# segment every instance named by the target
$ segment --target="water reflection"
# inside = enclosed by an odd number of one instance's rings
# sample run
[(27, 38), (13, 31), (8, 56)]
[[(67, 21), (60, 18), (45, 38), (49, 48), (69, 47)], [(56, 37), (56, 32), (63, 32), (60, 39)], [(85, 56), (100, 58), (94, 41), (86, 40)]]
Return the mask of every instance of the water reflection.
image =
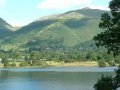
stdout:
[[(23, 71), (18, 69), (17, 71), (13, 70), (1, 70), (0, 75), (0, 90), (93, 90), (93, 86), (96, 81), (103, 73), (107, 75), (111, 75), (114, 73), (112, 72), (87, 72), (89, 71), (83, 72), (60, 72), (62, 71), (57, 72), (53, 70), (52, 72), (51, 69), (46, 71), (41, 71), (40, 69), (36, 70), (37, 69), (31, 69), (34, 71), (27, 71), (27, 69)], [(79, 69), (77, 68), (76, 68), (77, 70)]]

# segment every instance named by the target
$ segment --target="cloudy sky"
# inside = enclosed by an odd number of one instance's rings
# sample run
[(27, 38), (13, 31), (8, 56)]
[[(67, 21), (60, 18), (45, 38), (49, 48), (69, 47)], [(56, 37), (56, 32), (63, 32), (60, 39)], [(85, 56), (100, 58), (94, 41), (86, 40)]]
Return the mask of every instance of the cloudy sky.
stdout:
[(54, 14), (62, 13), (70, 10), (74, 10), (79, 9), (85, 7), (89, 7), (91, 8), (108, 10), (108, 5), (111, 0), (0, 0), (0, 17), (7, 21), (9, 23), (13, 25), (13, 26), (24, 25), (29, 23), (36, 19), (41, 17), (44, 16)]

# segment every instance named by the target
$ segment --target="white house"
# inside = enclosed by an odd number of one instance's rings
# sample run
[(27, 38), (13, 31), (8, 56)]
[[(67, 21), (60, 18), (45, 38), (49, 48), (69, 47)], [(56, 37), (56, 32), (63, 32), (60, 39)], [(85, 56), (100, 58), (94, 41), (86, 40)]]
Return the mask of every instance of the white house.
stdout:
[(0, 57), (0, 63), (2, 63), (2, 59)]

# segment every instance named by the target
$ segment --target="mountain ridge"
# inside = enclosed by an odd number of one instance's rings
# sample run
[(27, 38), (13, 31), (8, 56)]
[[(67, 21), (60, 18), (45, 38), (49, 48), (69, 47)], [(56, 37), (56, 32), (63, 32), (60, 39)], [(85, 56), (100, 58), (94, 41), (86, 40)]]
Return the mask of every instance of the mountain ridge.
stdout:
[[(12, 34), (4, 38), (3, 41), (4, 46), (3, 49), (15, 49), (22, 48), (26, 49), (33, 48), (40, 48), (46, 46), (46, 48), (54, 47), (58, 48), (57, 47), (63, 48), (64, 47), (73, 47), (77, 46), (82, 43), (92, 40), (93, 36), (94, 36), (101, 32), (101, 31), (98, 27), (98, 26), (100, 19), (101, 14), (108, 11), (101, 10), (97, 9), (91, 9), (87, 8), (85, 9), (81, 9), (77, 10), (69, 11), (65, 13), (60, 14), (46, 17), (45, 19), (41, 18), (37, 20), (36, 20), (29, 24), (25, 26), (24, 26), (18, 30), (13, 32)], [(34, 46), (30, 46), (33, 44), (34, 44)], [(62, 47), (59, 46), (61, 45)]]
[(11, 25), (1, 18), (0, 19), (0, 38), (2, 38), (7, 35), (13, 32), (14, 29)]

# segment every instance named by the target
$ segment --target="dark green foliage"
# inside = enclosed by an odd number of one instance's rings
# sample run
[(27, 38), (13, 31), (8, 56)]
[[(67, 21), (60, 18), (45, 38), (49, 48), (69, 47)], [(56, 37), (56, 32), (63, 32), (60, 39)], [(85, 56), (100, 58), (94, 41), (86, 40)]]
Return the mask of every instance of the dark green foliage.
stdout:
[(113, 53), (114, 56), (118, 55), (120, 52), (120, 1), (118, 0), (112, 0), (109, 5), (109, 7), (111, 11), (111, 15), (107, 13), (102, 14), (101, 16), (101, 20), (99, 24), (99, 27), (104, 30), (103, 32), (94, 37), (95, 42), (96, 40), (96, 44), (99, 48), (99, 46), (104, 46), (106, 49), (107, 47), (108, 53)]
[(94, 86), (95, 90), (114, 90), (112, 88), (113, 84), (112, 77), (107, 76), (107, 77), (102, 76), (101, 79), (100, 78)]
[(15, 63), (11, 63), (10, 66), (12, 67), (16, 67), (16, 64)]
[(98, 54), (97, 56), (97, 60), (102, 60), (103, 59), (102, 54)]
[(21, 67), (28, 66), (30, 65), (26, 62), (21, 62), (19, 65)]
[(2, 64), (3, 62), (4, 67), (8, 67), (9, 66), (8, 55), (4, 54), (6, 53), (1, 52), (0, 55), (2, 60)]
[(33, 61), (31, 65), (32, 66), (47, 66), (47, 63), (39, 61)]
[(117, 90), (120, 86), (120, 68), (117, 69), (119, 70), (115, 70), (116, 74), (114, 77), (110, 76), (105, 76), (107, 77), (103, 76), (101, 78), (101, 80), (100, 78), (94, 86), (94, 89), (97, 90)]
[(4, 52), (0, 52), (0, 58), (2, 58), (2, 63), (4, 63), (4, 60), (8, 60), (8, 59), (13, 62), (14, 61), (22, 62), (24, 61), (28, 63), (29, 65), (33, 65), (31, 64), (34, 63), (41, 61), (59, 61), (72, 62), (79, 61), (77, 62), (84, 61), (105, 61), (106, 63), (112, 61), (116, 60), (115, 61), (115, 63), (119, 64), (120, 60), (119, 61), (119, 56), (115, 58), (111, 57), (111, 55), (109, 55), (106, 53), (104, 53), (104, 49), (102, 50), (103, 49), (99, 50), (100, 49), (96, 50), (98, 49), (93, 50), (95, 49), (89, 49), (87, 48), (82, 50), (81, 48), (79, 51), (79, 48), (75, 49), (71, 48), (66, 48), (62, 49), (62, 48), (57, 50), (53, 49), (33, 49), (26, 51), (21, 51), (23, 52), (19, 51), (14, 52), (12, 51), (2, 53)]
[(116, 56), (114, 60), (116, 62), (114, 63), (120, 64), (120, 55), (118, 56)]
[(110, 61), (107, 63), (111, 66), (115, 66), (115, 62), (114, 61)]
[(106, 67), (106, 62), (104, 61), (98, 61), (98, 66), (101, 67)]
[(17, 61), (20, 57), (20, 53), (18, 52), (14, 52), (16, 53), (13, 53), (11, 57), (12, 57), (14, 61)]
[(31, 52), (29, 59), (33, 61), (31, 62), (35, 62), (40, 60), (41, 56), (39, 53), (40, 52), (35, 51), (33, 52)]
[(107, 63), (110, 62), (114, 62), (115, 59), (115, 64), (119, 64), (120, 60), (119, 58), (120, 56), (119, 56), (115, 58), (111, 57), (112, 56), (106, 53), (103, 52), (106, 50), (102, 49), (98, 49), (88, 48), (90, 49), (86, 48), (81, 49), (80, 50), (78, 46), (77, 49), (70, 48), (58, 49), (57, 50), (53, 49), (48, 49), (50, 48), (46, 49), (33, 49), (25, 51), (16, 51), (12, 52), (14, 51), (4, 52), (0, 51), (0, 58), (2, 58), (2, 63), (4, 63), (4, 60), (9, 60), (11, 62), (16, 61), (21, 62), (25, 61), (26, 62), (30, 65), (32, 65), (34, 62), (36, 65), (36, 62), (43, 61), (59, 61), (64, 62), (64, 61), (68, 63), (69, 62), (77, 62), (75, 61), (79, 62), (84, 61), (82, 62), (87, 61), (103, 61)]
[(68, 60), (64, 60), (65, 63), (72, 63), (76, 61), (71, 59), (70, 61), (70, 59)]
[(5, 60), (3, 64), (5, 65), (3, 66), (7, 68), (9, 65), (9, 64), (8, 60)]
[(35, 60), (33, 60), (31, 66), (38, 66), (43, 64), (39, 61)]

